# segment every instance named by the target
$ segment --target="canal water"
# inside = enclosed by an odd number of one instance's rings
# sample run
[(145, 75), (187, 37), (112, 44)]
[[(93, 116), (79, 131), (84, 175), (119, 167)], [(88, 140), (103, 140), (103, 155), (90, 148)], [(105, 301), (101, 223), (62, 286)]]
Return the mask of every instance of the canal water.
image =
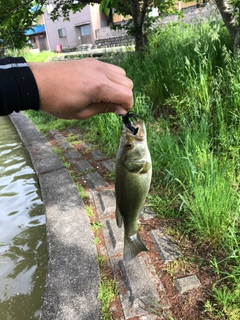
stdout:
[(39, 319), (41, 304), (41, 300), (43, 295), (47, 263), (47, 251), (45, 221), (45, 217), (43, 205), (36, 175), (27, 152), (24, 147), (14, 127), (8, 117), (0, 117), (0, 320), (20, 320)]

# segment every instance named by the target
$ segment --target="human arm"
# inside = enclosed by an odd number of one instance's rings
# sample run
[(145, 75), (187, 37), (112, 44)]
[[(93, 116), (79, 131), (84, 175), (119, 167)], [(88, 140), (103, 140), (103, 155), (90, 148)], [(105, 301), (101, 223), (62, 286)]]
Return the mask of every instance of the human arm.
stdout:
[(28, 63), (35, 77), (39, 91), (40, 101), (40, 110), (50, 114), (58, 118), (71, 119), (85, 119), (99, 113), (114, 112), (120, 115), (124, 115), (133, 105), (133, 99), (132, 92), (133, 84), (131, 80), (127, 78), (124, 70), (116, 66), (106, 63), (101, 62), (95, 59), (85, 58), (87, 59), (44, 63)]
[[(116, 66), (98, 61), (94, 59), (88, 59), (43, 63), (29, 63), (28, 66), (23, 58), (6, 58), (8, 61), (4, 59), (0, 61), (0, 111), (0, 115), (5, 115), (15, 111), (31, 109), (40, 110), (58, 118), (71, 119), (85, 119), (99, 113), (114, 112), (123, 116), (133, 105), (132, 89), (133, 85), (131, 80), (126, 77), (124, 70)], [(1, 69), (3, 64), (3, 60), (7, 68)]]

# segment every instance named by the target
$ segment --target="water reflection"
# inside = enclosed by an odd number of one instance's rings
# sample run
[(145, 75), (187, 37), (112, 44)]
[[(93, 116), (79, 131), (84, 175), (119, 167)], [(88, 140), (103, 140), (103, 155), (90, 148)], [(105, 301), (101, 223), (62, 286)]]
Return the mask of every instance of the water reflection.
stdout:
[(0, 126), (1, 130), (0, 141), (0, 319), (9, 320), (17, 320), (38, 319), (40, 314), (41, 300), (43, 293), (46, 272), (47, 258), (46, 236), (45, 225), (45, 217), (36, 177), (27, 153), (10, 121), (7, 117), (0, 117)]

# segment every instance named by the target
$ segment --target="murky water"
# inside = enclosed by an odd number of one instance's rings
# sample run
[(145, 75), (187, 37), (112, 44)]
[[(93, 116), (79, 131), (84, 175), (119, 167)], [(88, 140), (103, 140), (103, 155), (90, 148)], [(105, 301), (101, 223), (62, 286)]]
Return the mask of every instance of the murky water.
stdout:
[(16, 131), (8, 117), (0, 117), (0, 320), (18, 320), (39, 319), (41, 305), (41, 301), (43, 294), (46, 272), (47, 260), (47, 252), (44, 209), (35, 173), (32, 166), (31, 161)]

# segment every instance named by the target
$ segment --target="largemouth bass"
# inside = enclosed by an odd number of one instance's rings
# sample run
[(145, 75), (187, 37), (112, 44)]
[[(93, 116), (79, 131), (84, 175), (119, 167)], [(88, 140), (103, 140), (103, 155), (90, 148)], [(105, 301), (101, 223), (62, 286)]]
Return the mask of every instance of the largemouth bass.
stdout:
[(138, 216), (142, 209), (150, 187), (152, 172), (151, 156), (148, 149), (145, 124), (142, 120), (138, 120), (135, 125), (138, 129), (137, 135), (133, 135), (131, 131), (124, 127), (118, 150), (116, 161), (115, 188), (116, 200), (116, 219), (118, 227), (121, 228), (124, 223), (124, 253), (123, 258), (126, 263), (142, 251), (148, 251), (141, 238), (138, 231)]

